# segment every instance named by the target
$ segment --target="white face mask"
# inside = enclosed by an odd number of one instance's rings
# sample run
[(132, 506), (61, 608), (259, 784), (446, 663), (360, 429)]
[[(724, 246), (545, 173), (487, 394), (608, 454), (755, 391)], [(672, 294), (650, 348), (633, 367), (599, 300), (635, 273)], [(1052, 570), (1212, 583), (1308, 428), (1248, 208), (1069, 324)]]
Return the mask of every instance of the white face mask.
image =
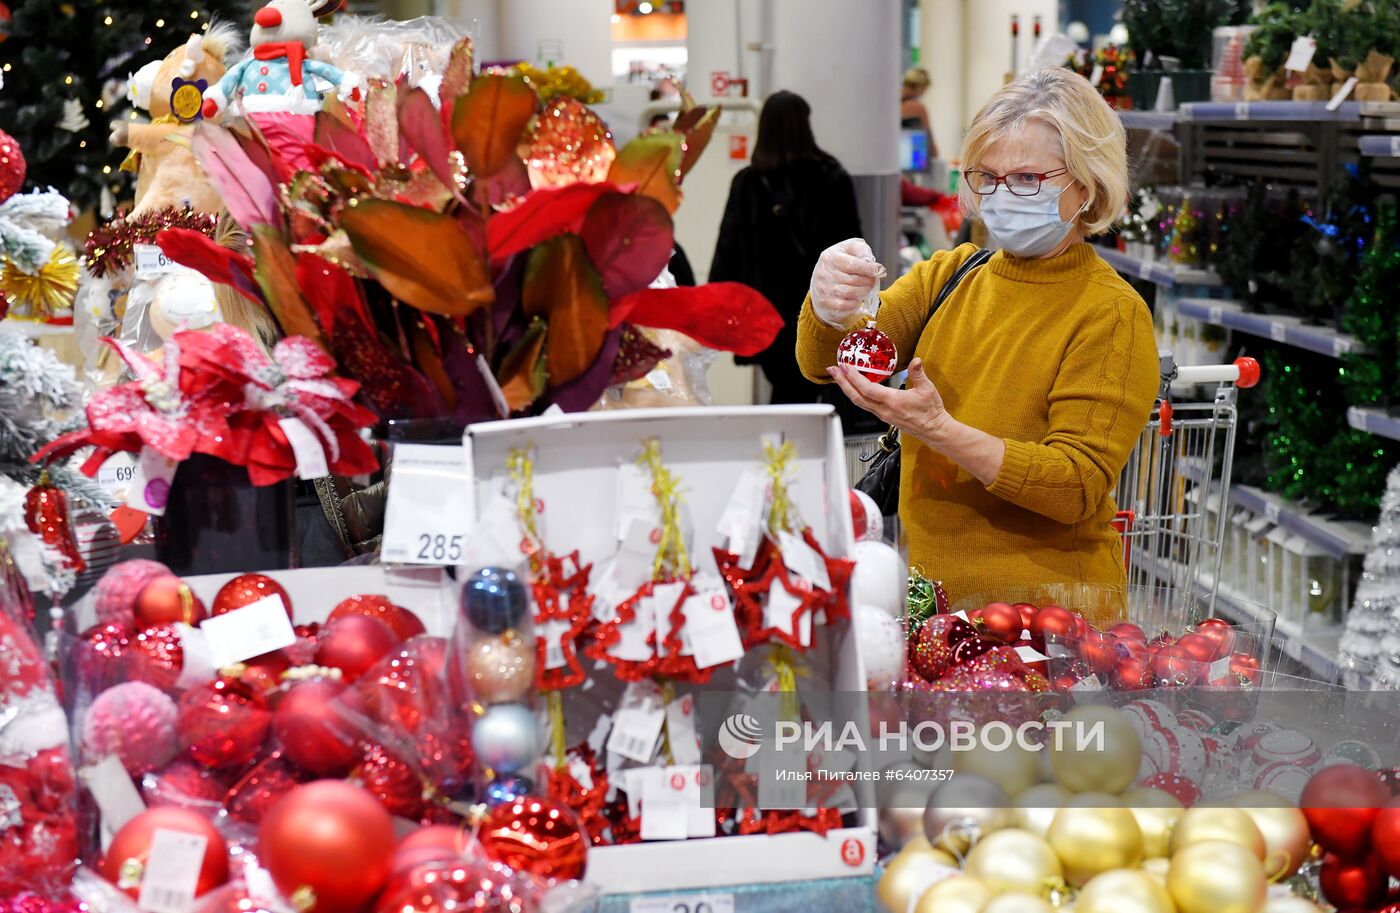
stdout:
[(1044, 184), (1038, 194), (1031, 196), (1016, 196), (999, 184), (993, 193), (982, 198), (980, 216), (990, 234), (1005, 252), (1018, 257), (1027, 258), (1038, 257), (1048, 253), (1060, 245), (1073, 229), (1073, 220), (1065, 221), (1060, 218), (1059, 199), (1065, 188)]

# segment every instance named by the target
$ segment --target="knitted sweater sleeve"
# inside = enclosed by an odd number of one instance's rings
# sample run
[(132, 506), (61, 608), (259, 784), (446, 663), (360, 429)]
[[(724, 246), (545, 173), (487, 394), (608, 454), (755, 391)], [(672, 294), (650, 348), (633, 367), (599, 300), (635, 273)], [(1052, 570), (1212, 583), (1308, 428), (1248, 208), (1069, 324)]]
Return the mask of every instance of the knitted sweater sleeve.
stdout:
[(1159, 384), (1157, 352), (1150, 313), (1141, 301), (1123, 298), (1106, 305), (1070, 345), (1049, 395), (1048, 432), (1041, 441), (1007, 441), (1002, 470), (987, 490), (1012, 503), (1062, 523), (1079, 523), (1092, 517), (1117, 480), (1151, 412)]

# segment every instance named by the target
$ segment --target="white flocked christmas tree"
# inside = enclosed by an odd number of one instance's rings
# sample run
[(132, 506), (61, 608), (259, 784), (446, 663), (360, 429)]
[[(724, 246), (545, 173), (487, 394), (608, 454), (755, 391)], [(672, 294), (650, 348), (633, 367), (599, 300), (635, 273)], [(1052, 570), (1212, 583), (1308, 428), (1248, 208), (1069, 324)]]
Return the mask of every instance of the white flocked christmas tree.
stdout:
[(1376, 686), (1393, 689), (1400, 688), (1400, 465), (1390, 472), (1381, 505), (1381, 513), (1373, 532), (1371, 545), (1364, 559), (1363, 571), (1340, 645), (1344, 656), (1376, 665)]

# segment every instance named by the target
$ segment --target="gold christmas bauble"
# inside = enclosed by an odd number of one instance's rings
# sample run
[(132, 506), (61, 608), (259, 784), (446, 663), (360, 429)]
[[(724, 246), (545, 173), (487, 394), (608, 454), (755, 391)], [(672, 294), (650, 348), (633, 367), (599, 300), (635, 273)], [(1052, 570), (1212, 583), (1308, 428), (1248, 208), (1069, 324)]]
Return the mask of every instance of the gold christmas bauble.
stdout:
[(1064, 716), (1055, 730), (1050, 738), (1051, 765), (1057, 782), (1074, 793), (1095, 791), (1118, 794), (1130, 786), (1137, 778), (1142, 751), (1140, 738), (1124, 713), (1113, 707), (1085, 704), (1076, 707)]
[(1079, 893), (1074, 907), (1075, 913), (1175, 913), (1173, 904), (1163, 883), (1146, 872), (1130, 869), (1117, 869), (1097, 875), (1089, 881)]
[(1039, 758), (1040, 752), (1027, 749), (1014, 740), (1002, 750), (992, 750), (983, 739), (979, 738), (970, 750), (950, 752), (951, 768), (957, 772), (979, 775), (997, 784), (1010, 796), (1017, 796), (1041, 781)]
[(1063, 787), (1054, 783), (1041, 783), (1023, 792), (1016, 798), (1013, 813), (1016, 826), (1039, 836), (1044, 837), (1056, 813), (1071, 802), (1073, 795)]
[(994, 898), (990, 903), (983, 907), (980, 913), (1055, 913), (1055, 909), (1046, 901), (1038, 897), (1025, 894), (1006, 894)]
[(1170, 859), (1162, 857), (1145, 859), (1142, 864), (1140, 870), (1151, 877), (1158, 881), (1161, 886), (1165, 888), (1167, 876), (1170, 868)]
[(1294, 896), (1271, 898), (1266, 900), (1262, 913), (1322, 913), (1321, 908), (1305, 898)]
[(1299, 809), (1291, 806), (1281, 797), (1265, 791), (1252, 791), (1233, 796), (1228, 803), (1246, 813), (1260, 831), (1265, 843), (1264, 870), (1269, 881), (1278, 882), (1291, 877), (1308, 858), (1311, 841), (1307, 819)]
[(1132, 813), (1126, 808), (1103, 805), (1113, 797), (1087, 793), (1076, 798), (1075, 804), (1060, 811), (1055, 817), (1047, 835), (1048, 841), (1062, 862), (1066, 880), (1072, 885), (1083, 885), (1095, 875), (1114, 869), (1137, 867), (1143, 858), (1141, 831)]
[(925, 838), (918, 837), (911, 841), (889, 861), (877, 885), (877, 895), (882, 903), (893, 913), (904, 913), (915, 898), (913, 892), (922, 890), (927, 886), (930, 875), (938, 871), (938, 867), (957, 868), (958, 864), (955, 858), (949, 854), (931, 847)]
[(961, 874), (935, 884), (922, 894), (914, 908), (913, 913), (980, 913), (994, 895), (991, 889), (980, 880)]
[(965, 853), (974, 842), (1012, 824), (1010, 801), (1004, 790), (993, 782), (976, 774), (959, 773), (941, 784), (930, 794), (923, 818), (924, 834), (933, 846), (959, 854)]
[(1267, 891), (1262, 864), (1254, 853), (1237, 843), (1220, 840), (1205, 840), (1192, 843), (1173, 855), (1167, 881), (1167, 887), (1179, 913), (1262, 913)]
[(1265, 842), (1262, 834), (1249, 815), (1240, 809), (1220, 807), (1196, 807), (1185, 812), (1172, 830), (1169, 849), (1173, 858), (1186, 847), (1202, 841), (1225, 841), (1241, 846), (1252, 853), (1261, 863), (1265, 857)]
[(990, 834), (977, 843), (966, 857), (964, 870), (967, 874), (980, 879), (998, 894), (1011, 893), (1028, 894), (1039, 897), (1048, 886), (1063, 880), (1063, 871), (1059, 858), (1046, 840), (1035, 834), (1020, 829), (1007, 829)]
[(1123, 803), (1133, 814), (1142, 832), (1144, 857), (1149, 858), (1165, 857), (1169, 855), (1169, 843), (1172, 830), (1184, 813), (1180, 800), (1163, 790), (1151, 788), (1135, 788), (1124, 793), (1121, 798)]

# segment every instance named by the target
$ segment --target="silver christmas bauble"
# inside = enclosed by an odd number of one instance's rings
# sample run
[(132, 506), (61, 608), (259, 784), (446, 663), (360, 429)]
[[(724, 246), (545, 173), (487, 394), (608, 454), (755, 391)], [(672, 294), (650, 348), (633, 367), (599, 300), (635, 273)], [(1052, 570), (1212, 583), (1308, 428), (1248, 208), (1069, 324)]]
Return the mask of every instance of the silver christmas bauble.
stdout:
[(512, 703), (489, 706), (477, 721), (471, 735), (476, 754), (482, 765), (500, 774), (513, 773), (522, 769), (539, 755), (542, 749), (541, 728), (535, 714), (522, 705)]

